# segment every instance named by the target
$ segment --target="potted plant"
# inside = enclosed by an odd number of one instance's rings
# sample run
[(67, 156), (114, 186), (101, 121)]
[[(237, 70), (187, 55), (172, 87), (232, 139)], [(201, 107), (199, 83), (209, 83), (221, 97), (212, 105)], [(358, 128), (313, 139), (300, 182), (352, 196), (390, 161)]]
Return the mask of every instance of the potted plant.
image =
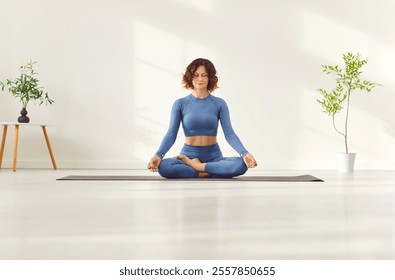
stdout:
[(18, 122), (23, 123), (27, 123), (31, 120), (27, 116), (26, 108), (30, 101), (38, 101), (40, 105), (44, 103), (49, 104), (55, 103), (52, 99), (50, 99), (47, 92), (44, 93), (43, 88), (39, 86), (37, 77), (38, 73), (34, 71), (33, 67), (37, 62), (30, 61), (27, 64), (20, 67), (21, 72), (19, 77), (14, 79), (7, 79), (3, 82), (0, 81), (0, 85), (3, 92), (6, 87), (11, 92), (14, 97), (18, 98), (22, 104), (22, 108), (21, 115), (18, 119)]
[[(370, 93), (374, 87), (379, 86), (379, 84), (365, 80), (361, 80), (360, 76), (362, 73), (361, 69), (368, 61), (361, 59), (361, 55), (359, 53), (355, 54), (347, 53), (348, 54), (343, 54), (344, 68), (340, 68), (339, 66), (322, 65), (323, 71), (324, 73), (333, 75), (336, 81), (336, 87), (331, 91), (327, 91), (318, 87), (317, 91), (322, 95), (322, 99), (317, 99), (318, 103), (324, 108), (323, 112), (330, 116), (331, 116), (334, 130), (343, 137), (345, 146), (345, 153), (338, 153), (339, 172), (353, 172), (356, 153), (349, 153), (348, 140), (348, 121), (350, 105), (350, 98), (352, 93), (357, 90)], [(336, 126), (335, 117), (344, 107), (344, 102), (346, 109), (343, 129), (340, 129)]]

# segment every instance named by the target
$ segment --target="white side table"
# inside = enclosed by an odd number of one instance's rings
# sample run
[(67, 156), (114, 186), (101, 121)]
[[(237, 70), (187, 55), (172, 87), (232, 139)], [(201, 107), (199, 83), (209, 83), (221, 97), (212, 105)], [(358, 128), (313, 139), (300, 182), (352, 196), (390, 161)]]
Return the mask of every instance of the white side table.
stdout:
[(8, 122), (0, 122), (0, 123), (3, 127), (3, 132), (0, 150), (0, 170), (1, 168), (4, 150), (7, 131), (8, 126), (15, 126), (14, 144), (13, 165), (13, 170), (15, 173), (16, 169), (17, 157), (18, 149), (19, 127), (24, 127), (28, 126), (29, 127), (41, 127), (43, 132), (51, 159), (54, 170), (58, 169), (57, 168), (55, 160), (50, 143), (48, 135), (46, 129), (47, 124), (34, 124), (28, 123)]

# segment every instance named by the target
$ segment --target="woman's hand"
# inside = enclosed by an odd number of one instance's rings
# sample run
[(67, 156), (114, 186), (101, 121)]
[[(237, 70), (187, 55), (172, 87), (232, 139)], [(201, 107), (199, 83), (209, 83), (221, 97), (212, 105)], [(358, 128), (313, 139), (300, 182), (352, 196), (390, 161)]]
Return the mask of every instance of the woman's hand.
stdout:
[(157, 172), (158, 170), (159, 164), (160, 166), (161, 158), (159, 156), (155, 155), (155, 157), (154, 155), (150, 161), (147, 166), (148, 170), (150, 170), (152, 172)]
[(257, 166), (257, 163), (254, 157), (249, 153), (247, 154), (243, 157), (243, 159), (245, 163), (248, 168), (253, 168)]

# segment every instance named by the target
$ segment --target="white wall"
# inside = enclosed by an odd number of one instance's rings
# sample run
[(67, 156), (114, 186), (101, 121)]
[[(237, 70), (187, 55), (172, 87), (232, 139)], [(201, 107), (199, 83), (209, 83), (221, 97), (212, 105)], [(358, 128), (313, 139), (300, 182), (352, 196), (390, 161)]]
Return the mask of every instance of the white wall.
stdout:
[[(42, 83), (56, 103), (50, 107), (30, 105), (28, 109), (32, 122), (41, 122), (54, 124), (48, 129), (59, 168), (145, 168), (147, 162), (156, 150), (167, 128), (171, 104), (176, 99), (189, 93), (181, 88), (181, 74), (189, 62), (198, 57), (206, 57), (214, 62), (219, 73), (220, 89), (214, 93), (225, 99), (230, 107), (234, 128), (245, 145), (257, 158), (261, 169), (335, 169), (335, 153), (343, 150), (343, 141), (332, 128), (330, 118), (323, 114), (315, 100), (317, 87), (332, 87), (333, 81), (321, 72), (321, 64), (341, 64), (341, 54), (347, 52), (359, 52), (369, 60), (362, 77), (385, 85), (370, 94), (354, 94), (352, 101), (349, 138), (351, 150), (358, 153), (356, 169), (395, 169), (395, 116), (392, 112), (395, 104), (395, 39), (393, 35), (395, 2), (390, 0), (315, 1), (201, 0), (140, 0), (0, 0), (0, 79), (17, 76), (19, 65), (31, 59), (38, 61), (37, 68)], [(20, 133), (19, 167), (51, 167), (43, 138), (39, 129), (23, 128)], [(10, 94), (0, 92), (0, 121), (15, 121), (21, 106)], [(13, 130), (9, 129), (3, 166), (11, 167)], [(223, 139), (220, 131), (220, 143), (225, 155), (236, 155)], [(183, 141), (181, 132), (168, 157), (178, 153)]]

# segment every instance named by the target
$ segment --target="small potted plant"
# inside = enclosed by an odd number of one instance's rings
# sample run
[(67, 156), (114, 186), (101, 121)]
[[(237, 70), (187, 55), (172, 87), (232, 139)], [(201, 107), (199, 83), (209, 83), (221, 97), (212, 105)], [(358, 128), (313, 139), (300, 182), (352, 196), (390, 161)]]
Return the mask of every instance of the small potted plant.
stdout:
[[(345, 153), (339, 153), (338, 156), (339, 172), (353, 172), (356, 153), (349, 153), (348, 140), (348, 121), (350, 105), (350, 97), (353, 92), (357, 90), (370, 93), (374, 87), (379, 86), (379, 84), (365, 80), (361, 80), (360, 76), (362, 73), (361, 69), (368, 61), (361, 59), (361, 55), (359, 53), (355, 54), (348, 53), (343, 55), (345, 66), (343, 69), (338, 66), (322, 65), (323, 71), (324, 73), (333, 75), (336, 81), (336, 87), (331, 91), (327, 91), (318, 87), (317, 91), (322, 95), (322, 99), (317, 99), (318, 103), (322, 105), (324, 112), (332, 118), (332, 121), (335, 131), (343, 137), (345, 146)], [(346, 110), (343, 130), (336, 127), (335, 117), (343, 108), (345, 102)]]
[(0, 85), (3, 92), (6, 87), (10, 93), (11, 92), (13, 96), (19, 99), (22, 104), (22, 108), (21, 115), (18, 119), (18, 122), (23, 123), (27, 123), (31, 120), (27, 116), (26, 108), (30, 101), (38, 101), (40, 105), (44, 103), (49, 104), (55, 103), (52, 99), (50, 99), (47, 92), (44, 92), (43, 88), (39, 86), (37, 77), (38, 73), (34, 71), (33, 67), (37, 62), (30, 61), (27, 64), (20, 67), (21, 72), (19, 77), (14, 79), (7, 79), (3, 82), (0, 81)]

